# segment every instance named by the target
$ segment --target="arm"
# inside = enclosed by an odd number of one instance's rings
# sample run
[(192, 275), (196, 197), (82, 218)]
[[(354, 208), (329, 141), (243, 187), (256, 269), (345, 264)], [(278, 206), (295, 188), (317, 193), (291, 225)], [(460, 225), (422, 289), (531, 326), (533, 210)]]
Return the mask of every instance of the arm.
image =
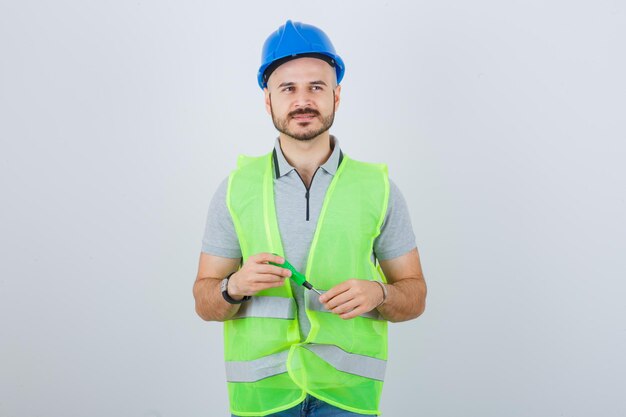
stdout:
[(193, 286), (193, 293), (195, 300), (195, 305), (196, 313), (203, 319), (207, 321), (223, 321), (228, 319), (234, 315), (239, 309), (239, 305), (227, 303), (224, 299), (220, 290), (220, 283), (224, 277), (233, 271), (236, 271), (242, 258), (228, 258), (216, 256), (205, 253), (201, 253), (199, 262), (198, 273)]
[(231, 304), (224, 300), (220, 288), (220, 284), (224, 277), (233, 271), (237, 272), (230, 276), (227, 290), (232, 299), (240, 300), (247, 295), (253, 296), (261, 290), (283, 286), (285, 278), (292, 274), (288, 269), (267, 264), (271, 262), (283, 264), (284, 258), (268, 253), (261, 253), (250, 256), (241, 268), (236, 270), (242, 258), (227, 258), (201, 253), (197, 277), (193, 289), (197, 314), (206, 321), (224, 321), (229, 319), (239, 311), (240, 304)]
[[(378, 310), (385, 319), (392, 322), (397, 322), (411, 320), (422, 314), (425, 308), (426, 288), (417, 248), (414, 249), (403, 255), (389, 260), (379, 261), (388, 283), (387, 287), (388, 295), (384, 304), (379, 306)], [(371, 281), (356, 279), (350, 279), (332, 288), (326, 293), (320, 296), (320, 300), (328, 310), (340, 315), (342, 319), (350, 319), (374, 309), (381, 301), (383, 297), (382, 289), (378, 283)]]
[(388, 282), (387, 286), (388, 294), (386, 301), (377, 309), (385, 319), (392, 322), (397, 322), (409, 320), (419, 317), (424, 312), (426, 299), (427, 290), (421, 266), (418, 250), (415, 248), (404, 255), (388, 260), (381, 260), (380, 265)]

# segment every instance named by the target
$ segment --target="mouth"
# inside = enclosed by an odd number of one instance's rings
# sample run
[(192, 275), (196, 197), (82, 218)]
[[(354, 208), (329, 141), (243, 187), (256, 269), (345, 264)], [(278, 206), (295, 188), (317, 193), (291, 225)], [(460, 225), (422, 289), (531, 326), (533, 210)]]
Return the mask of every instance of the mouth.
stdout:
[(299, 122), (309, 122), (316, 118), (317, 116), (316, 114), (310, 113), (306, 113), (302, 114), (297, 114), (291, 117), (295, 120)]
[(303, 108), (290, 112), (289, 116), (297, 122), (310, 122), (317, 118), (320, 114), (318, 111), (312, 108)]

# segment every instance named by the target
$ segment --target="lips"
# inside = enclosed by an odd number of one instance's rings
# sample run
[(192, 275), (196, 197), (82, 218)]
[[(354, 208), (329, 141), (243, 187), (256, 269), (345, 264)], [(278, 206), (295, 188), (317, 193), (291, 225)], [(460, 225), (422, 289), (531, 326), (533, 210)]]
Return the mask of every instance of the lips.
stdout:
[(293, 119), (298, 122), (311, 122), (321, 114), (316, 110), (311, 108), (301, 108), (289, 113), (289, 116)]
[(296, 120), (301, 121), (309, 121), (316, 117), (316, 115), (314, 114), (310, 114), (310, 113), (308, 114), (301, 114), (295, 115), (292, 117)]

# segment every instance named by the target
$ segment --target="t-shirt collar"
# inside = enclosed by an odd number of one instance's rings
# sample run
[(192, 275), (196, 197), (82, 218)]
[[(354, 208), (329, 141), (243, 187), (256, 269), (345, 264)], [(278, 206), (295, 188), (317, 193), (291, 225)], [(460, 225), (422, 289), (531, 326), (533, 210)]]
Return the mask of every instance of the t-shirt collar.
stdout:
[[(275, 171), (275, 178), (280, 178), (296, 168), (288, 163), (282, 151), (280, 144), (280, 140), (277, 136), (273, 152), (273, 156)], [(339, 146), (339, 142), (336, 137), (330, 134), (330, 139), (333, 150), (330, 156), (326, 162), (319, 167), (323, 169), (328, 173), (334, 176), (343, 158), (343, 154)]]

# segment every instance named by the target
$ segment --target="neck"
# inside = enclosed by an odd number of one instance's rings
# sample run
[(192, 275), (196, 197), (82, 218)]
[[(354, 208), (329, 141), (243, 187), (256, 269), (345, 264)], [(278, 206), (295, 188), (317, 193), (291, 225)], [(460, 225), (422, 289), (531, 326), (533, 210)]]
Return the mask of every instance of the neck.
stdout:
[(332, 153), (330, 135), (328, 131), (308, 141), (300, 141), (281, 133), (279, 138), (281, 149), (286, 160), (301, 174), (310, 175), (320, 166), (326, 162)]

